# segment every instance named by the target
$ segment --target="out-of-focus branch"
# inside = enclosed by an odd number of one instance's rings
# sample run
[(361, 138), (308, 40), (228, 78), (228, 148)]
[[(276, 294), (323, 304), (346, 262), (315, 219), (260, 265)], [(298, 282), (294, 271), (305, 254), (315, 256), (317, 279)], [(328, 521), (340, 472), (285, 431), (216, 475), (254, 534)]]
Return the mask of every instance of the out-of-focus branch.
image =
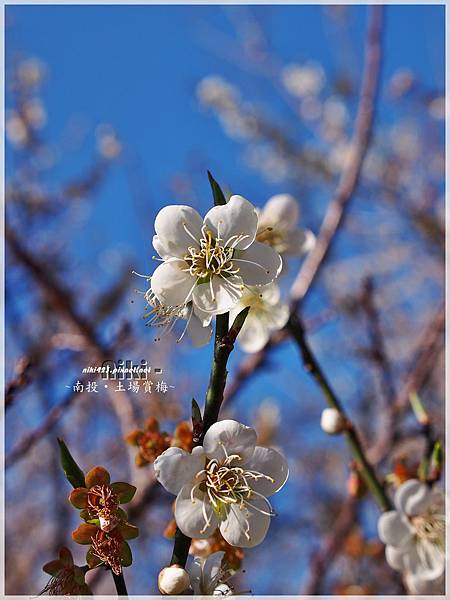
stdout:
[(347, 208), (359, 181), (360, 174), (371, 136), (374, 117), (376, 97), (379, 85), (381, 61), (381, 43), (383, 6), (372, 6), (369, 21), (365, 61), (362, 86), (356, 120), (355, 129), (350, 148), (349, 157), (346, 167), (343, 171), (333, 198), (330, 203), (320, 229), (315, 246), (307, 256), (291, 289), (292, 309), (296, 309), (311, 287), (321, 268), (335, 238), (338, 229), (342, 224)]
[[(55, 309), (72, 324), (85, 339), (91, 348), (96, 359), (101, 363), (111, 359), (113, 348), (109, 348), (100, 341), (92, 324), (82, 315), (78, 311), (73, 301), (72, 294), (61, 285), (54, 277), (49, 269), (40, 263), (26, 248), (19, 240), (14, 231), (6, 224), (5, 229), (5, 237), (9, 247), (18, 261), (26, 268), (47, 295)], [(114, 392), (110, 391), (109, 395), (112, 405), (120, 424), (124, 436), (130, 431), (136, 428), (131, 401), (126, 391), (117, 398)]]
[(5, 409), (9, 408), (12, 404), (16, 393), (25, 388), (30, 383), (30, 375), (34, 366), (33, 360), (29, 357), (25, 356), (19, 359), (16, 365), (15, 374), (13, 378), (7, 383), (5, 391)]
[(287, 326), (300, 351), (305, 369), (314, 378), (320, 389), (328, 405), (339, 412), (342, 417), (343, 422), (347, 424), (343, 432), (346, 438), (351, 453), (356, 463), (356, 468), (382, 511), (390, 510), (391, 504), (382, 485), (379, 481), (372, 464), (368, 460), (357, 431), (348, 418), (342, 403), (335, 393), (319, 363), (307, 341), (303, 324), (297, 315), (292, 315)]
[[(64, 400), (50, 410), (42, 424), (23, 437), (19, 443), (15, 446), (5, 458), (5, 469), (10, 467), (26, 455), (31, 448), (45, 437), (53, 428), (76, 399), (81, 398), (81, 393), (69, 392)], [(83, 385), (86, 381), (80, 379)]]
[[(331, 200), (322, 223), (315, 246), (308, 255), (302, 265), (291, 289), (291, 312), (294, 314), (314, 282), (327, 257), (338, 230), (341, 225), (350, 201), (357, 186), (361, 169), (369, 144), (372, 131), (377, 93), (380, 79), (382, 23), (383, 6), (372, 6), (367, 39), (365, 64), (362, 85), (356, 119), (356, 123), (348, 161), (339, 181), (335, 194)], [(286, 337), (275, 334), (261, 352), (243, 362), (230, 385), (230, 396), (236, 394), (240, 387), (266, 360), (267, 354)]]
[(411, 365), (406, 376), (402, 387), (396, 399), (394, 406), (395, 414), (399, 414), (408, 408), (410, 395), (413, 392), (419, 392), (425, 384), (435, 365), (438, 356), (442, 350), (444, 341), (443, 336), (445, 324), (445, 307), (443, 303), (436, 312), (429, 324), (426, 326), (421, 336)]
[(351, 531), (356, 519), (358, 502), (356, 498), (349, 496), (341, 505), (339, 513), (333, 525), (333, 529), (325, 541), (321, 549), (314, 554), (310, 564), (309, 576), (301, 595), (316, 595), (320, 593), (320, 588), (322, 580), (328, 569), (331, 562), (342, 548), (343, 542)]
[(396, 422), (394, 407), (396, 396), (396, 388), (394, 382), (394, 376), (388, 356), (374, 295), (375, 291), (374, 283), (372, 278), (368, 277), (363, 281), (362, 291), (360, 300), (362, 309), (366, 315), (370, 342), (369, 357), (375, 364), (379, 373), (381, 385), (382, 401), (378, 411), (379, 424), (376, 439), (369, 452), (371, 460), (378, 462), (385, 456), (394, 438)]

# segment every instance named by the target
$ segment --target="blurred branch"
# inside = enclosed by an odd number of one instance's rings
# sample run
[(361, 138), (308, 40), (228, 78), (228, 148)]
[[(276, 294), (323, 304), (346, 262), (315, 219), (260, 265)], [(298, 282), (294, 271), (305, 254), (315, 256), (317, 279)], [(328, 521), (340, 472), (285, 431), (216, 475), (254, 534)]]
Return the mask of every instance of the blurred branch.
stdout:
[(379, 85), (381, 61), (381, 43), (383, 6), (372, 6), (370, 10), (370, 16), (366, 46), (366, 52), (361, 93), (356, 118), (355, 131), (352, 139), (348, 161), (346, 167), (343, 171), (335, 193), (329, 205), (320, 229), (315, 246), (307, 256), (291, 289), (292, 311), (296, 310), (309, 290), (323, 265), (339, 228), (342, 224), (348, 206), (358, 183), (362, 166), (371, 138), (377, 93)]
[(32, 359), (28, 356), (24, 356), (17, 361), (14, 378), (7, 383), (5, 393), (5, 409), (8, 409), (12, 404), (15, 397), (16, 393), (25, 388), (31, 382), (31, 373), (35, 365)]
[[(345, 215), (350, 200), (356, 188), (363, 163), (369, 144), (372, 131), (377, 93), (380, 79), (382, 20), (383, 10), (382, 6), (372, 6), (368, 31), (364, 71), (360, 98), (357, 112), (355, 130), (352, 141), (349, 159), (346, 167), (343, 171), (335, 193), (329, 205), (320, 229), (315, 246), (310, 252), (302, 265), (291, 289), (291, 314), (295, 314), (299, 306), (314, 282), (328, 255), (329, 250)], [(256, 356), (251, 356), (241, 364), (230, 386), (233, 395), (235, 395), (244, 382), (250, 378), (266, 361), (267, 354), (286, 337), (278, 334), (273, 335), (266, 346)]]
[(403, 386), (398, 395), (395, 402), (394, 409), (397, 415), (403, 412), (409, 405), (410, 394), (414, 392), (419, 393), (435, 366), (437, 357), (441, 352), (444, 344), (443, 335), (445, 327), (445, 305), (442, 303), (420, 337), (413, 361), (404, 380)]
[(354, 426), (350, 421), (347, 416), (343, 406), (330, 384), (308, 343), (303, 325), (300, 319), (297, 315), (291, 316), (287, 326), (292, 336), (295, 340), (300, 350), (306, 371), (313, 377), (319, 386), (328, 405), (339, 412), (343, 416), (343, 421), (348, 424), (343, 432), (347, 440), (348, 445), (352, 455), (356, 462), (356, 468), (382, 511), (390, 510), (391, 504), (382, 485), (379, 481), (372, 465), (367, 458), (358, 434)]
[(370, 343), (369, 356), (377, 367), (380, 376), (383, 401), (381, 406), (377, 407), (377, 416), (380, 422), (377, 431), (376, 439), (369, 452), (370, 459), (378, 463), (385, 455), (394, 437), (396, 422), (394, 407), (396, 396), (396, 388), (394, 382), (394, 376), (388, 356), (380, 321), (380, 316), (375, 304), (375, 287), (372, 277), (367, 277), (363, 282), (360, 304), (366, 316), (367, 320)]
[[(78, 312), (70, 292), (63, 287), (53, 276), (50, 270), (40, 263), (21, 243), (11, 227), (5, 224), (5, 235), (8, 245), (15, 257), (31, 274), (47, 295), (55, 309), (73, 325), (85, 339), (92, 349), (97, 360), (101, 363), (111, 359), (115, 348), (105, 346), (99, 339), (92, 324)], [(111, 403), (118, 419), (124, 436), (131, 430), (136, 428), (133, 412), (132, 402), (126, 391), (117, 399), (114, 392), (108, 390)], [(52, 417), (48, 416), (46, 420), (36, 431), (42, 435), (48, 431), (59, 418), (61, 409), (71, 405), (72, 400), (68, 398), (55, 408), (55, 412)], [(22, 456), (24, 452), (23, 448), (29, 448), (29, 441), (35, 439), (35, 431), (26, 438), (27, 444), (20, 444), (21, 452), (17, 456)], [(13, 456), (17, 455), (16, 451), (13, 451)]]
[[(27, 454), (28, 451), (48, 434), (76, 399), (81, 397), (82, 393), (70, 392), (60, 403), (49, 411), (46, 418), (42, 424), (24, 436), (21, 440), (9, 453), (5, 458), (5, 469), (10, 467)], [(87, 380), (79, 380), (84, 384)]]
[(310, 565), (310, 570), (309, 577), (301, 594), (307, 596), (320, 594), (320, 588), (323, 578), (326, 574), (332, 561), (342, 548), (342, 544), (350, 532), (355, 522), (357, 511), (358, 500), (351, 495), (342, 502), (340, 509), (333, 526), (332, 530), (325, 541), (321, 549), (313, 555)]

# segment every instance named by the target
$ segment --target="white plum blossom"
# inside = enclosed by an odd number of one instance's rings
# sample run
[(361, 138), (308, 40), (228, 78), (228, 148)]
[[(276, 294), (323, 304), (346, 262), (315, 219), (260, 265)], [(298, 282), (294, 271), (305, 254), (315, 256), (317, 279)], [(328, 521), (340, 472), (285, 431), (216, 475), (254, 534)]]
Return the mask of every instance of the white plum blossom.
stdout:
[(224, 539), (231, 545), (241, 547), (253, 547), (262, 542), (268, 530), (273, 510), (267, 498), (281, 489), (288, 478), (288, 466), (281, 454), (273, 449), (256, 446), (256, 432), (251, 428), (232, 420), (223, 420), (212, 425), (205, 434), (203, 446), (195, 447), (190, 454), (176, 447), (169, 448), (156, 459), (154, 466), (156, 478), (168, 491), (177, 496), (175, 504), (175, 520), (180, 530), (188, 537), (202, 539), (210, 537), (218, 526)]
[(260, 212), (258, 223), (257, 240), (273, 247), (280, 255), (299, 256), (311, 250), (315, 243), (315, 236), (311, 231), (299, 227), (298, 223), (300, 216), (300, 210), (299, 205), (295, 198), (289, 194), (278, 194), (271, 197)]
[(412, 585), (419, 587), (419, 582), (429, 582), (439, 579), (443, 574), (445, 567), (445, 531), (444, 498), (442, 490), (437, 487), (430, 488), (425, 484), (415, 479), (411, 479), (400, 485), (395, 494), (394, 501), (395, 509), (382, 514), (378, 522), (378, 530), (380, 538), (386, 545), (386, 560), (392, 568), (408, 575)]
[(173, 205), (164, 207), (156, 216), (153, 244), (162, 261), (151, 277), (151, 292), (160, 304), (178, 310), (192, 301), (194, 307), (210, 315), (222, 314), (229, 311), (243, 294), (245, 286), (264, 285), (274, 280), (281, 270), (282, 260), (278, 253), (267, 245), (256, 240), (258, 218), (254, 206), (241, 196), (233, 195), (226, 205), (212, 207), (203, 220), (197, 211), (189, 206)]
[(282, 329), (286, 324), (289, 318), (289, 308), (287, 304), (280, 301), (281, 296), (279, 286), (274, 282), (265, 286), (248, 288), (236, 305), (230, 312), (230, 317), (231, 323), (245, 307), (249, 306), (250, 309), (237, 339), (240, 345), (245, 352), (252, 353), (259, 351), (265, 346), (269, 339), (272, 332)]
[(234, 595), (230, 586), (226, 583), (235, 572), (226, 568), (223, 561), (225, 554), (223, 551), (217, 551), (205, 558), (199, 557), (195, 557), (188, 570), (189, 572), (191, 584), (194, 594), (203, 596), (204, 595), (223, 596)]

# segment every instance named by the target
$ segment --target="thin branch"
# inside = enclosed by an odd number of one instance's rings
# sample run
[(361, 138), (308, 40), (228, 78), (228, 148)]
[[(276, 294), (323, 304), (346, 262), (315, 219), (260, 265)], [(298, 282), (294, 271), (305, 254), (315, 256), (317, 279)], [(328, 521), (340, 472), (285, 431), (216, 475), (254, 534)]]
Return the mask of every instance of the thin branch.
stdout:
[(355, 130), (351, 144), (349, 157), (346, 167), (343, 171), (334, 196), (330, 203), (320, 229), (315, 246), (307, 256), (293, 285), (291, 292), (293, 310), (297, 308), (311, 287), (319, 272), (322, 267), (344, 217), (348, 206), (358, 184), (361, 170), (371, 137), (376, 101), (380, 78), (381, 56), (381, 43), (383, 12), (383, 6), (372, 6), (369, 20), (364, 71), (360, 98), (356, 118)]
[(394, 381), (394, 375), (388, 355), (381, 326), (379, 314), (376, 306), (374, 297), (375, 291), (373, 279), (368, 277), (364, 280), (361, 298), (361, 306), (366, 315), (370, 342), (369, 356), (377, 367), (380, 376), (382, 397), (382, 405), (379, 411), (379, 425), (377, 429), (377, 437), (373, 445), (368, 452), (369, 460), (379, 463), (388, 453), (395, 435), (396, 421), (394, 406), (397, 393)]
[(342, 544), (354, 525), (357, 511), (358, 500), (350, 495), (342, 503), (337, 517), (333, 525), (333, 528), (324, 543), (321, 549), (313, 555), (310, 565), (309, 577), (302, 592), (304, 596), (317, 595), (320, 593), (320, 588), (322, 580), (328, 569), (331, 562), (342, 548)]
[[(113, 348), (105, 346), (99, 339), (93, 326), (90, 321), (80, 314), (75, 306), (71, 293), (52, 275), (51, 271), (39, 262), (25, 247), (19, 240), (14, 231), (6, 224), (5, 229), (5, 238), (16, 259), (28, 270), (39, 285), (43, 288), (56, 310), (72, 324), (85, 339), (92, 349), (97, 359), (102, 363), (111, 359)], [(120, 399), (116, 398), (114, 392), (109, 393), (112, 405), (120, 424), (124, 436), (131, 430), (136, 428), (131, 401), (125, 390)]]
[(443, 336), (445, 325), (445, 307), (443, 303), (436, 312), (430, 322), (425, 328), (421, 336), (411, 365), (406, 376), (402, 387), (396, 399), (394, 408), (397, 415), (401, 413), (408, 408), (410, 395), (413, 392), (420, 392), (421, 388), (424, 386), (435, 366), (437, 358), (442, 350), (444, 341)]
[[(323, 266), (348, 209), (350, 201), (357, 187), (361, 170), (370, 142), (374, 120), (375, 106), (380, 79), (382, 23), (383, 10), (382, 6), (372, 6), (368, 31), (364, 71), (354, 133), (347, 165), (343, 171), (334, 195), (330, 202), (318, 234), (315, 247), (311, 250), (302, 265), (291, 289), (291, 313), (295, 312), (311, 288)], [(285, 338), (274, 335), (259, 355), (257, 360), (252, 356), (242, 363), (231, 385), (234, 395), (239, 388), (264, 362), (268, 353)]]
[(348, 418), (341, 402), (334, 391), (326, 377), (321, 367), (307, 342), (303, 325), (298, 316), (291, 316), (288, 325), (289, 331), (296, 342), (300, 350), (305, 368), (317, 382), (329, 406), (338, 411), (342, 415), (344, 422), (349, 423), (344, 431), (350, 451), (356, 462), (356, 467), (362, 478), (382, 511), (390, 510), (391, 504), (382, 485), (379, 481), (372, 465), (368, 460), (357, 432), (355, 428)]

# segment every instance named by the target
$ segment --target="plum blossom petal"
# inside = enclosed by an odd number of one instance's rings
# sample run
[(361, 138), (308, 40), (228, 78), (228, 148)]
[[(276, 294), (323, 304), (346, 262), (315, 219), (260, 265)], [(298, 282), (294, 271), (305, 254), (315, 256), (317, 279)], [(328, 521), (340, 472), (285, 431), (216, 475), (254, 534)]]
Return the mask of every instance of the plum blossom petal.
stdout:
[(400, 546), (408, 542), (408, 541), (412, 536), (412, 530), (407, 518), (395, 511), (387, 511), (381, 515), (378, 521), (378, 533), (380, 538), (384, 543), (389, 545)]
[(316, 238), (312, 231), (306, 229), (304, 230), (298, 229), (287, 233), (286, 238), (286, 245), (285, 254), (292, 256), (300, 256), (309, 252), (315, 246)]
[(253, 243), (256, 233), (258, 221), (258, 217), (254, 206), (247, 200), (241, 196), (237, 195), (233, 195), (227, 203), (228, 204), (213, 207), (205, 216), (204, 223), (208, 230), (210, 230), (216, 238), (220, 238), (225, 245), (238, 249), (243, 250), (247, 248)]
[(271, 478), (272, 481), (266, 478), (261, 478), (255, 481), (252, 485), (253, 490), (266, 497), (268, 497), (279, 491), (283, 487), (287, 480), (289, 475), (289, 469), (286, 461), (280, 453), (272, 448), (256, 446), (255, 450), (251, 458), (245, 464), (246, 470), (252, 470), (263, 474)]
[(225, 450), (228, 455), (236, 454), (240, 456), (242, 461), (244, 462), (251, 458), (254, 452), (257, 437), (254, 429), (232, 420), (227, 419), (215, 423), (209, 428), (204, 437), (203, 446), (204, 451), (208, 459), (214, 459), (221, 460), (226, 457)]
[(244, 251), (236, 251), (232, 262), (239, 267), (239, 274), (247, 285), (252, 286), (257, 286), (271, 283), (280, 273), (282, 266), (282, 260), (280, 255), (271, 246), (255, 241), (251, 246)]
[(270, 337), (270, 331), (265, 324), (262, 319), (255, 318), (251, 318), (249, 313), (238, 336), (239, 343), (243, 350), (248, 353), (255, 353), (262, 349), (267, 343)]
[(161, 258), (176, 257), (183, 258), (189, 246), (198, 246), (197, 240), (201, 238), (202, 219), (198, 212), (191, 207), (183, 205), (171, 205), (163, 207), (156, 217), (154, 226), (157, 238), (156, 245), (154, 240), (154, 246), (156, 251), (160, 254)]
[(268, 341), (271, 333), (275, 331), (279, 330), (285, 326), (289, 317), (289, 308), (287, 304), (280, 301), (280, 291), (275, 281), (267, 286), (249, 287), (244, 293), (240, 300), (230, 312), (230, 320), (232, 321), (246, 306), (250, 306), (250, 310), (238, 336), (238, 340), (240, 345), (244, 351), (249, 353), (256, 352), (262, 349)]
[(198, 472), (204, 467), (205, 459), (205, 455), (203, 449), (199, 447), (194, 448), (192, 453), (188, 453), (181, 449), (176, 447), (171, 447), (163, 452), (160, 456), (157, 457), (154, 463), (154, 469), (156, 478), (163, 486), (166, 490), (175, 495), (179, 493), (183, 486), (193, 480)]
[(387, 545), (385, 550), (386, 560), (389, 565), (392, 568), (396, 570), (403, 570), (405, 567), (405, 553), (404, 549), (402, 549), (392, 546)]
[(278, 223), (288, 230), (292, 230), (295, 228), (300, 216), (300, 211), (299, 204), (293, 196), (289, 194), (278, 194), (273, 196), (268, 200), (263, 209), (260, 217), (262, 221), (266, 220), (271, 222)]
[(406, 570), (426, 580), (433, 580), (438, 578), (443, 574), (445, 567), (445, 557), (444, 553), (440, 551), (432, 544), (424, 542), (424, 543), (414, 545), (413, 549), (405, 555), (404, 561)]
[(193, 301), (197, 308), (206, 313), (222, 314), (229, 311), (236, 303), (239, 298), (242, 294), (243, 289), (243, 283), (241, 277), (233, 275), (229, 277), (213, 277), (209, 283), (201, 283), (194, 288), (193, 293)]
[(211, 338), (212, 333), (212, 329), (211, 325), (204, 325), (203, 323), (194, 311), (190, 316), (188, 323), (187, 330), (190, 337), (192, 341), (194, 347), (201, 347), (208, 344)]
[(433, 500), (433, 498), (430, 494), (430, 491), (426, 484), (414, 479), (410, 479), (400, 486), (396, 492), (394, 500), (395, 505), (398, 510), (410, 516), (417, 515), (425, 511)]
[(158, 266), (151, 277), (151, 289), (153, 293), (162, 304), (170, 306), (185, 305), (190, 299), (195, 285), (195, 281), (187, 272), (183, 271), (179, 268), (178, 263), (172, 262), (165, 262)]
[(405, 576), (405, 582), (408, 589), (409, 593), (422, 596), (431, 595), (444, 595), (445, 589), (445, 577), (442, 575), (435, 580), (430, 581), (414, 574), (407, 572)]
[(220, 531), (225, 540), (231, 545), (246, 548), (254, 547), (259, 544), (264, 540), (270, 524), (270, 517), (268, 513), (268, 505), (264, 500), (258, 497), (252, 497), (247, 505), (235, 504), (231, 504), (227, 510), (227, 514), (225, 520), (220, 523)]
[(183, 486), (177, 497), (175, 504), (175, 519), (178, 526), (185, 535), (192, 538), (203, 539), (210, 537), (217, 527), (218, 523), (211, 504), (208, 500), (207, 495), (197, 487), (193, 490), (192, 482)]

